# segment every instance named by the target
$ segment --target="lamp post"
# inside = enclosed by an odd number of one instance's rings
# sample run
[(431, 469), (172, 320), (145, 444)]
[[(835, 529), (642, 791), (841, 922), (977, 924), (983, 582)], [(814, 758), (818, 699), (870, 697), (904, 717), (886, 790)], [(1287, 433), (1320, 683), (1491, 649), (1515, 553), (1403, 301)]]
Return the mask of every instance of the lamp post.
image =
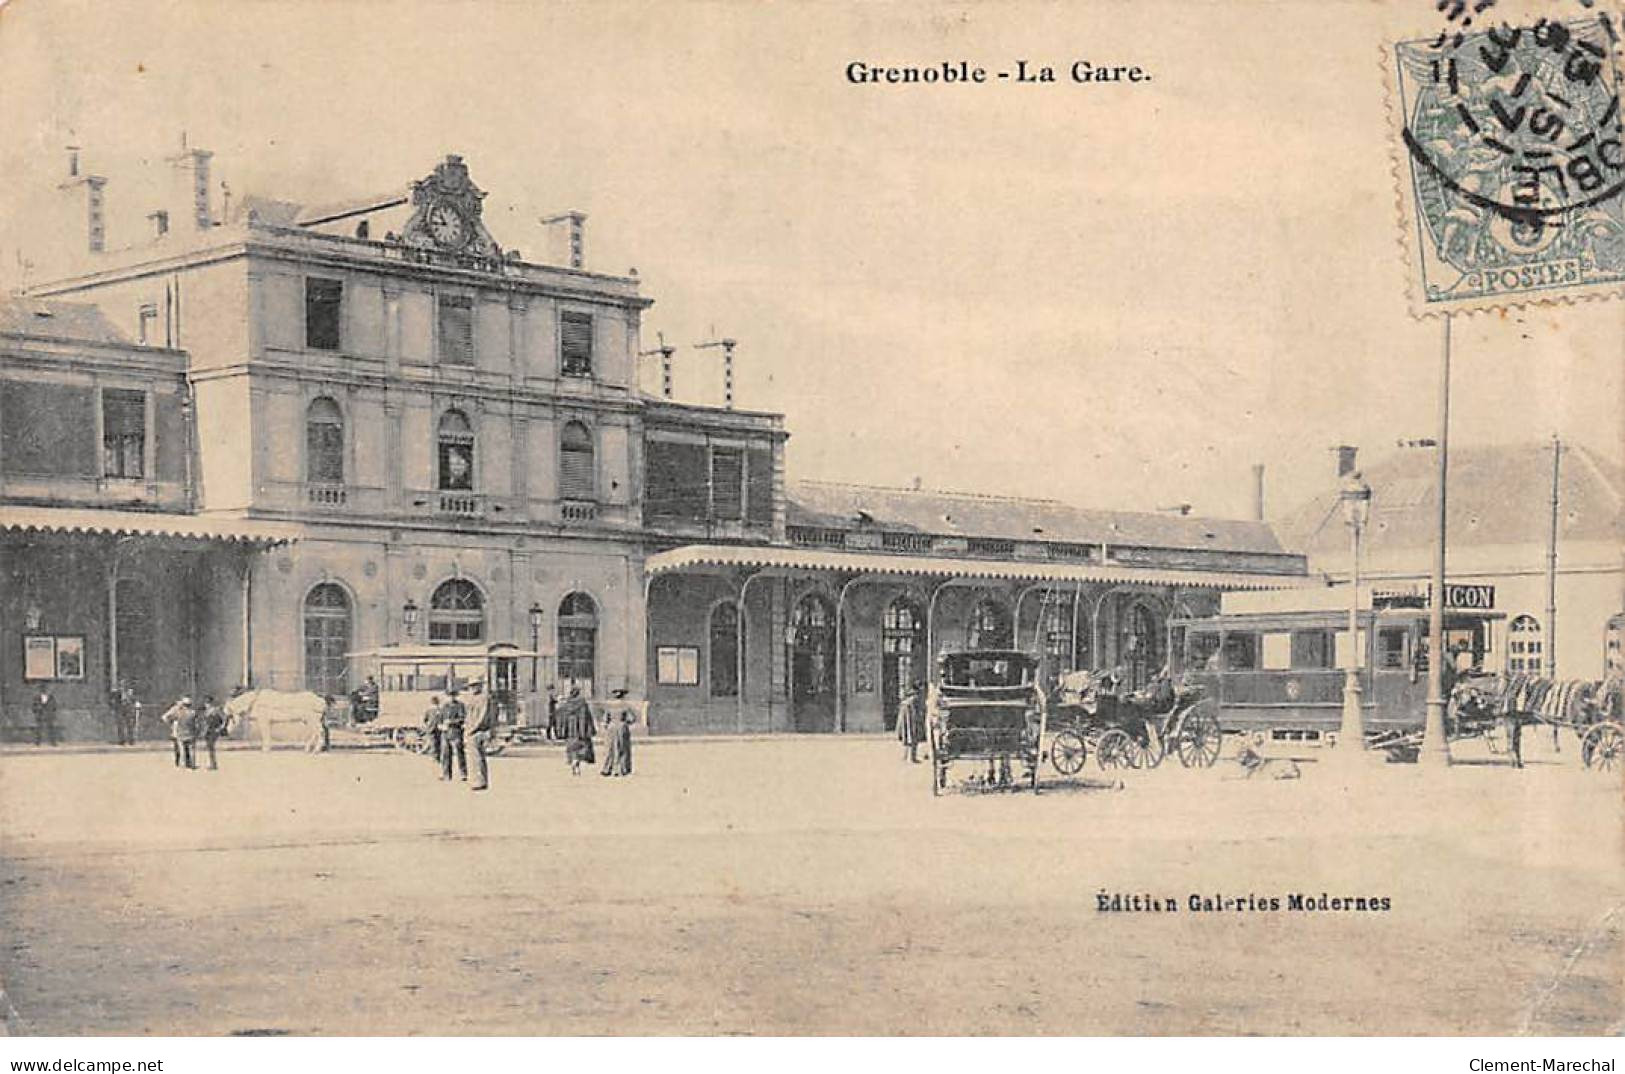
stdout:
[(1358, 628), (1360, 573), (1360, 547), (1361, 535), (1369, 517), (1372, 490), (1356, 470), (1346, 476), (1339, 494), (1340, 505), (1351, 536), (1351, 577), (1346, 670), (1338, 748), (1339, 754), (1348, 760), (1361, 756), (1366, 748), (1362, 712), (1362, 690), (1359, 677), (1361, 663)]
[(402, 619), (406, 634), (409, 638), (414, 635), (420, 609), (412, 599), (408, 598), (402, 609)]
[[(531, 648), (533, 653), (540, 653), (540, 634), (543, 621), (544, 612), (539, 603), (533, 603), (528, 610), (528, 620), (531, 632)], [(532, 662), (530, 691), (534, 694), (538, 689), (538, 656), (532, 656)]]

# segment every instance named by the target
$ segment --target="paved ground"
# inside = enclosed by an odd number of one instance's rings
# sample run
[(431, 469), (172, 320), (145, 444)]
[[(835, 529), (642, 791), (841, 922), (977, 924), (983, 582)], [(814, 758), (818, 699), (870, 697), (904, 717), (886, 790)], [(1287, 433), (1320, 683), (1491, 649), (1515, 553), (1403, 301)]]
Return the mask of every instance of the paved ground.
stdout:
[[(905, 767), (888, 741), (813, 739), (664, 742), (640, 747), (633, 779), (570, 778), (554, 751), (518, 750), (494, 762), (495, 787), (483, 796), (433, 780), (427, 761), (385, 751), (227, 753), (220, 772), (176, 773), (163, 753), (8, 751), (0, 760), (0, 972), (15, 1010), (12, 1031), (32, 1034), (411, 1033), (1608, 1033), (1621, 1029), (1625, 889), (1619, 784), (1552, 762), (1517, 771), (1475, 764), (1428, 781), (1414, 766), (1385, 766), (1355, 790), (1320, 765), (1293, 781), (1241, 780), (1234, 764), (1198, 774), (1169, 767), (1115, 782), (1047, 783), (1044, 794), (964, 793), (933, 801), (925, 766)], [(1390, 912), (1101, 914), (1094, 906), (1101, 891), (1152, 894), (1389, 896)]]

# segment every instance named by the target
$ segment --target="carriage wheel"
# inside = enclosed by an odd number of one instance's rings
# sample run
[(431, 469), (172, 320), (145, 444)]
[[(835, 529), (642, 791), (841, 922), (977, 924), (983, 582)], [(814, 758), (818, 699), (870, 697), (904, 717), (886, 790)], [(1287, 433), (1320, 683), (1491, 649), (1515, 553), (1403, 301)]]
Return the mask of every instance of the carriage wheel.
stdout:
[(1067, 729), (1058, 733), (1051, 742), (1050, 757), (1053, 766), (1061, 775), (1071, 776), (1076, 775), (1084, 766), (1087, 755), (1087, 743), (1080, 733), (1072, 729)]
[(1216, 763), (1222, 747), (1222, 729), (1212, 705), (1199, 704), (1186, 714), (1176, 741), (1176, 748), (1181, 764), (1187, 768), (1209, 768)]
[(1128, 733), (1120, 728), (1112, 728), (1101, 735), (1096, 748), (1097, 765), (1102, 769), (1139, 768), (1139, 746)]
[(1606, 722), (1594, 725), (1583, 737), (1581, 747), (1581, 757), (1586, 768), (1610, 773), (1620, 768), (1622, 750), (1625, 750), (1625, 729), (1616, 723)]

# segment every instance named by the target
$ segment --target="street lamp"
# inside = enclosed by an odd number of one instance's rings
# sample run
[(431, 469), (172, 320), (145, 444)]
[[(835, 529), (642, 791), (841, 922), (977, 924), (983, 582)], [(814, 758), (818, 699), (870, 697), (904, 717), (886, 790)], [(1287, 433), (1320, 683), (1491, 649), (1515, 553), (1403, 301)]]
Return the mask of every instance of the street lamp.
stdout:
[(402, 608), (402, 619), (407, 637), (413, 636), (419, 615), (419, 606), (409, 597)]
[[(531, 633), (531, 647), (533, 652), (539, 653), (540, 645), (540, 633), (543, 621), (544, 612), (539, 603), (533, 603), (528, 610), (528, 616)], [(534, 695), (538, 688), (537, 671), (538, 657), (532, 657), (531, 691)]]
[(1339, 494), (1340, 505), (1351, 536), (1351, 555), (1352, 561), (1348, 631), (1348, 652), (1339, 738), (1339, 754), (1351, 759), (1360, 755), (1366, 749), (1362, 715), (1362, 690), (1359, 679), (1360, 663), (1358, 622), (1360, 575), (1360, 544), (1362, 532), (1369, 518), (1372, 489), (1355, 470), (1346, 475)]

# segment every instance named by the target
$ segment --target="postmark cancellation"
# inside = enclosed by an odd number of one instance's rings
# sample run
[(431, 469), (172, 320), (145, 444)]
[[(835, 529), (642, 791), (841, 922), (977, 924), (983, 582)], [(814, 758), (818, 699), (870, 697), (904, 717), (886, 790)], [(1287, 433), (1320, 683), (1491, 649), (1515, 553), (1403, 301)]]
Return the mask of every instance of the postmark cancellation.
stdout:
[(1399, 42), (1386, 52), (1401, 220), (1413, 314), (1428, 315), (1625, 293), (1625, 156), (1622, 152), (1618, 64), (1619, 26), (1604, 15), (1564, 20), (1543, 19), (1522, 27), (1504, 25)]

